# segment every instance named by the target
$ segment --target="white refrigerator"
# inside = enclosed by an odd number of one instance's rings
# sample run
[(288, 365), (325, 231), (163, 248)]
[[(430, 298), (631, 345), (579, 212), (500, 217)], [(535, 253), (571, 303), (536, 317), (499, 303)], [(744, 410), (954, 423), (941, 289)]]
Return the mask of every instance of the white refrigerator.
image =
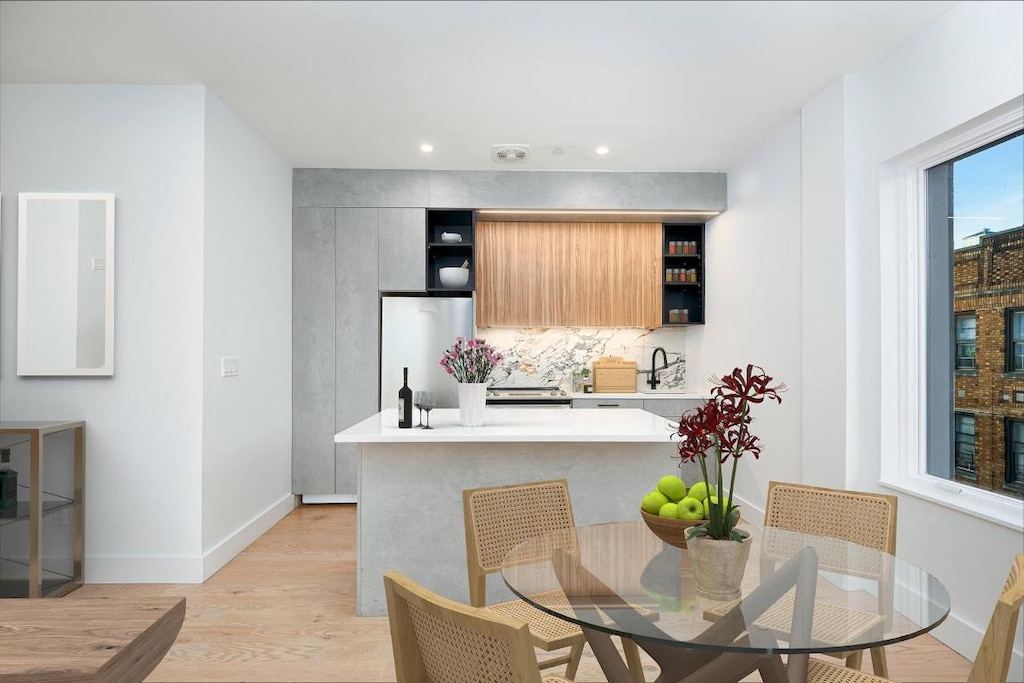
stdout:
[(397, 408), (399, 391), (403, 380), (403, 367), (409, 367), (409, 386), (412, 391), (433, 391), (437, 408), (454, 408), (458, 406), (457, 382), (439, 365), (443, 352), (454, 343), (459, 336), (471, 337), (475, 334), (474, 316), (475, 297), (390, 296), (381, 296), (380, 370), (379, 409)]

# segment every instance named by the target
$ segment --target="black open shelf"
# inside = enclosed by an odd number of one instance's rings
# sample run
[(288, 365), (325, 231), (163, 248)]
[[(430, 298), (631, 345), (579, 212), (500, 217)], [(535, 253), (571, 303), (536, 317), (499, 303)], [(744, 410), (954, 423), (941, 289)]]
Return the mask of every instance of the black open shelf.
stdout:
[[(682, 327), (705, 323), (704, 270), (705, 266), (704, 253), (705, 243), (704, 234), (705, 224), (663, 224), (662, 264), (663, 308), (661, 325), (669, 327)], [(696, 281), (669, 281), (664, 276), (665, 270), (675, 268), (686, 270), (695, 270)], [(694, 253), (671, 253), (670, 244), (674, 242), (686, 242), (693, 243)]]
[[(474, 214), (473, 210), (432, 209), (427, 211), (426, 241), (427, 275), (426, 290), (428, 294), (457, 296), (471, 293), (475, 289), (474, 232)], [(440, 284), (439, 270), (443, 267), (459, 267), (467, 260), (469, 261), (470, 278), (465, 286), (456, 288), (445, 287)], [(459, 234), (462, 238), (461, 242), (442, 242), (441, 235), (445, 232)]]

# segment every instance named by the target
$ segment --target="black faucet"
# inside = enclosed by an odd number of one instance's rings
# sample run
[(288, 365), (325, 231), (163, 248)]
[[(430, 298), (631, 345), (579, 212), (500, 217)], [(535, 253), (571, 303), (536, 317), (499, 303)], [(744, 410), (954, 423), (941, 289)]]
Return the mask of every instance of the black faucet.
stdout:
[(656, 389), (659, 383), (656, 364), (656, 357), (659, 351), (661, 352), (664, 362), (665, 363), (661, 366), (662, 370), (668, 366), (667, 356), (665, 350), (661, 347), (656, 347), (652, 354), (651, 363), (650, 378), (648, 382), (652, 390)]

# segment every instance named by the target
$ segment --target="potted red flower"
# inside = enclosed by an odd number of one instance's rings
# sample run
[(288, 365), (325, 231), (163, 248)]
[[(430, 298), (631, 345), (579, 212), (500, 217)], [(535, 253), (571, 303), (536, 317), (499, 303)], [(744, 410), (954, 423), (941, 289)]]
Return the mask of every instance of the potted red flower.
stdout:
[[(690, 528), (687, 538), (691, 556), (694, 561), (698, 589), (710, 596), (725, 599), (738, 593), (749, 549), (748, 534), (734, 528), (739, 519), (739, 511), (732, 501), (739, 458), (748, 453), (759, 459), (763, 447), (759, 438), (750, 432), (751, 406), (769, 401), (782, 402), (779, 394), (787, 388), (781, 383), (773, 384), (773, 379), (759, 366), (748, 364), (745, 370), (737, 367), (730, 374), (714, 379), (710, 399), (701, 407), (682, 414), (676, 435), (679, 439), (678, 453), (682, 461), (699, 461), (705, 485), (710, 489), (708, 456), (714, 456), (719, 495), (709, 501), (708, 523)], [(724, 485), (724, 464), (732, 460), (728, 489)], [(724, 558), (726, 553), (737, 553), (742, 556), (728, 563)], [(726, 540), (732, 548), (707, 544)], [(739, 575), (730, 577), (725, 575), (739, 571)], [(711, 586), (712, 581), (726, 585)]]

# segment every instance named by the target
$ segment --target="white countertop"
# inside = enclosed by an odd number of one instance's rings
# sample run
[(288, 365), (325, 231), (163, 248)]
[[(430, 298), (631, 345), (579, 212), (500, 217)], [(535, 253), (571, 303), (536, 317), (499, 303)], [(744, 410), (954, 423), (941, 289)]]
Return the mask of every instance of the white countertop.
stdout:
[(625, 398), (642, 399), (650, 398), (653, 399), (681, 399), (704, 400), (711, 398), (709, 394), (688, 393), (665, 391), (655, 391), (653, 392), (611, 393), (573, 393), (569, 395), (574, 399), (592, 398), (625, 399)]
[(537, 408), (507, 409), (487, 407), (485, 411), (484, 424), (478, 427), (464, 427), (459, 423), (459, 409), (436, 409), (430, 412), (430, 430), (418, 428), (402, 429), (397, 428), (397, 409), (387, 409), (337, 434), (335, 443), (374, 443), (403, 442), (414, 443), (459, 442), (531, 442), (670, 443), (670, 435), (676, 431), (668, 419), (639, 409), (621, 409), (610, 411), (554, 409)]

